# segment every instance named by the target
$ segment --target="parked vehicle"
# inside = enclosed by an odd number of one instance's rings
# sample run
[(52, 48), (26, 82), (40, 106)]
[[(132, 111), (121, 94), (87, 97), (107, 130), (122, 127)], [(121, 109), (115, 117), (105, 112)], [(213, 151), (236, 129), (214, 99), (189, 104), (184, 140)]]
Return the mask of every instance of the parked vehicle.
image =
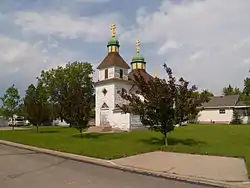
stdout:
[(14, 116), (12, 120), (12, 118), (9, 118), (8, 125), (11, 126), (25, 126), (27, 124), (25, 119), (23, 118), (25, 117), (19, 116)]

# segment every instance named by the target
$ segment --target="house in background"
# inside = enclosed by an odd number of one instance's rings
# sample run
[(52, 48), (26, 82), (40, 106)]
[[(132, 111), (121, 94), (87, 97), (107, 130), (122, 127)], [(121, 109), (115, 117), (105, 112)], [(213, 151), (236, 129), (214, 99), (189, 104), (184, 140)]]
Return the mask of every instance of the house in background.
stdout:
[(0, 117), (0, 127), (8, 127), (8, 120), (5, 118), (1, 116)]
[(198, 117), (198, 123), (205, 124), (215, 123), (216, 124), (230, 124), (231, 121), (233, 117), (233, 110), (237, 110), (242, 119), (244, 124), (250, 123), (250, 118), (248, 115), (248, 110), (250, 106), (248, 106), (244, 103), (245, 102), (240, 100), (239, 95), (230, 95), (226, 96), (217, 96), (211, 97), (210, 101), (206, 103), (203, 104), (202, 109), (199, 114)]

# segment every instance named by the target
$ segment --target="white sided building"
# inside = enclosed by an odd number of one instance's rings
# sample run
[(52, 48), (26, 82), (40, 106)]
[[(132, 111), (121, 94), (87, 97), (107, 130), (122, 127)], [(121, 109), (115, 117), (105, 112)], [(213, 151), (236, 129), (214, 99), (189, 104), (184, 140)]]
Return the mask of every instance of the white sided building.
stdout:
[(199, 112), (198, 119), (198, 123), (205, 124), (211, 124), (209, 123), (216, 124), (230, 124), (233, 118), (233, 110), (237, 110), (243, 121), (243, 124), (249, 124), (250, 122), (250, 117), (248, 116), (248, 112), (249, 106), (247, 106), (244, 102), (240, 100), (239, 95), (230, 95), (226, 96), (217, 96), (211, 97), (210, 101), (206, 103), (202, 106), (203, 110)]
[(95, 84), (96, 99), (95, 106), (95, 122), (96, 126), (100, 126), (107, 127), (117, 128), (124, 131), (128, 131), (143, 127), (139, 116), (127, 113), (122, 112), (118, 107), (125, 102), (121, 97), (119, 93), (123, 88), (128, 91), (131, 89), (133, 76), (135, 74), (139, 71), (145, 79), (149, 79), (151, 77), (146, 71), (146, 63), (142, 55), (140, 55), (138, 50), (136, 55), (133, 58), (131, 63), (132, 71), (129, 71), (130, 67), (119, 54), (119, 41), (113, 35), (107, 46), (108, 48), (108, 53), (104, 59), (97, 68), (99, 73), (98, 76), (98, 80)]

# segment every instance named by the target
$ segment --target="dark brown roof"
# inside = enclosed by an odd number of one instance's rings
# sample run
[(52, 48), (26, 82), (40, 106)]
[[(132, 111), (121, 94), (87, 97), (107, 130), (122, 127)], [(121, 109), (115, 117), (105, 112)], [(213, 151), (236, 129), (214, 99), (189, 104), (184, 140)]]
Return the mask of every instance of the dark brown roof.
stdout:
[(98, 69), (103, 69), (108, 67), (115, 66), (126, 69), (127, 69), (131, 68), (129, 66), (120, 55), (119, 53), (115, 52), (111, 52), (107, 54), (107, 55), (97, 68)]
[(150, 80), (150, 79), (153, 77), (144, 70), (138, 69), (134, 70), (132, 70), (129, 74), (128, 76), (129, 80), (134, 80), (135, 79), (134, 75), (139, 76), (140, 73), (141, 75), (144, 79), (146, 82)]
[(231, 107), (236, 105), (238, 101), (239, 97), (239, 95), (230, 95), (226, 96), (215, 96), (211, 97), (209, 102), (205, 103), (203, 106), (204, 108), (208, 108), (225, 107)]
[(115, 81), (121, 82), (125, 83), (132, 84), (132, 81), (131, 80), (127, 80), (118, 78), (112, 78), (110, 79), (103, 80), (99, 81), (98, 79), (98, 81), (94, 83), (96, 85), (104, 83), (111, 83)]
[(247, 103), (241, 100), (239, 100), (236, 105), (237, 106), (249, 106), (246, 104)]

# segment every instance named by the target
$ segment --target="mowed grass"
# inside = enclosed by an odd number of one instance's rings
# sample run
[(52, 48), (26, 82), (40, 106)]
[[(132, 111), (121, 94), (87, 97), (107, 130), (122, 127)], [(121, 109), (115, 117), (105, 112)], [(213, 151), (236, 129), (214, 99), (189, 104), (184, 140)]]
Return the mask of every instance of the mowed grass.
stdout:
[(76, 129), (65, 127), (41, 127), (38, 134), (35, 129), (30, 130), (0, 131), (0, 139), (35, 146), (51, 149), (94, 157), (106, 159), (112, 159), (158, 150), (200, 154), (239, 157), (243, 157), (246, 161), (249, 174), (250, 176), (250, 125), (190, 125), (188, 126), (175, 128), (175, 131), (169, 134), (169, 146), (165, 148), (161, 133), (159, 133), (148, 131), (142, 131), (119, 133), (100, 134), (94, 133), (84, 134), (83, 138), (80, 137)]

